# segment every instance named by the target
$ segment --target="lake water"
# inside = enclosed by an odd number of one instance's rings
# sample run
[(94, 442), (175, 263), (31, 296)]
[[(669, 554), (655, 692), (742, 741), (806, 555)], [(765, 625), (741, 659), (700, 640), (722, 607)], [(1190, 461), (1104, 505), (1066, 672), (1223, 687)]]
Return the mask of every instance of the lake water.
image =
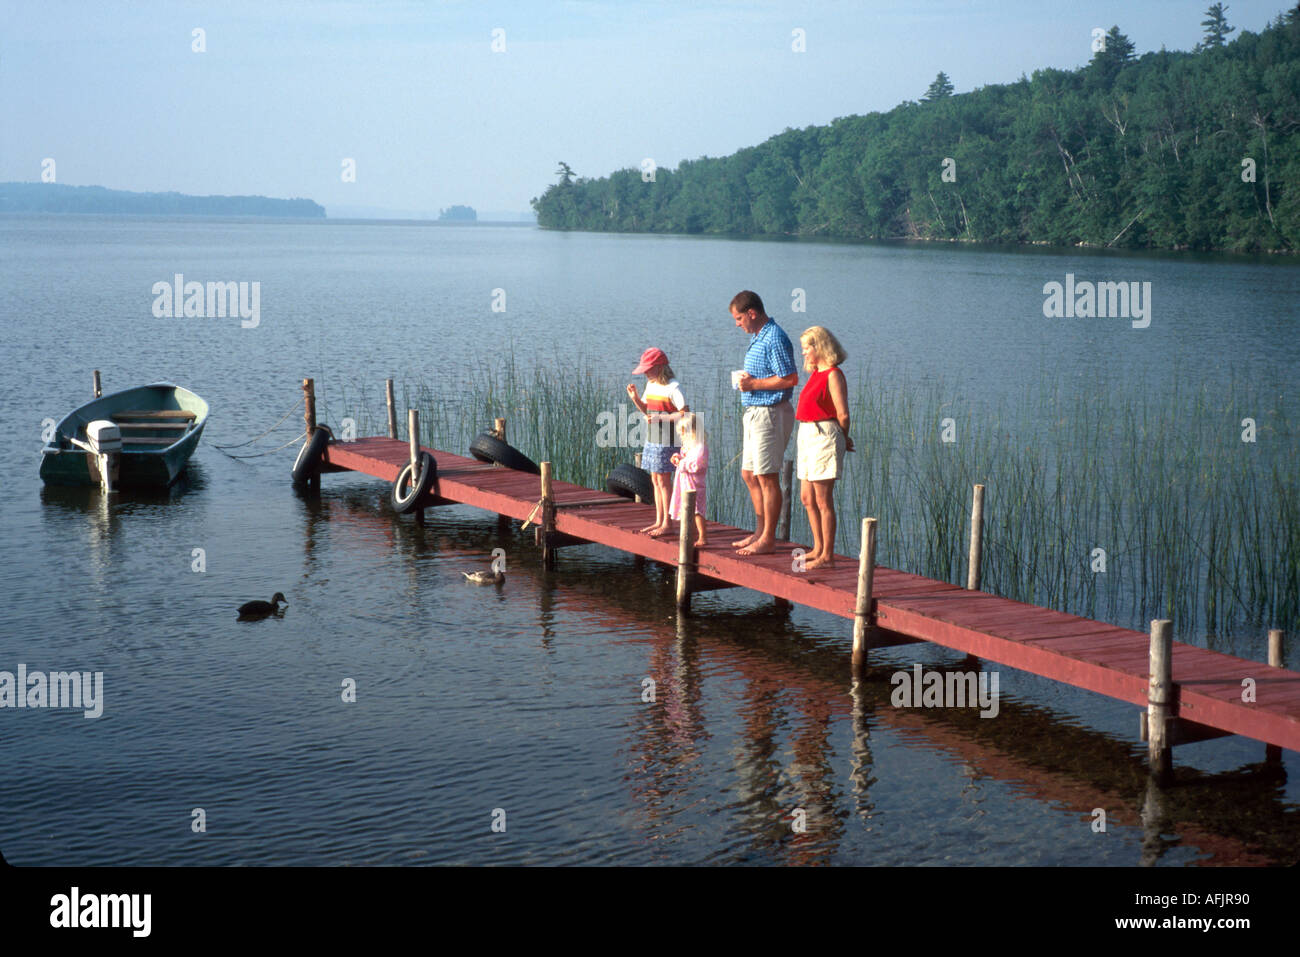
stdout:
[[(649, 344), (665, 348), (685, 386), (738, 366), (746, 343), (726, 309), (736, 290), (754, 287), (792, 336), (815, 322), (836, 331), (855, 360), (910, 382), (941, 379), (972, 404), (1015, 399), (1036, 382), (1219, 381), (1234, 376), (1289, 395), (1300, 367), (1300, 267), (1252, 258), (547, 233), (530, 228), (347, 223), (0, 217), (1, 402), (12, 438), (0, 448), (0, 575), (6, 596), (0, 670), (103, 672), (103, 716), (91, 721), (72, 710), (0, 709), (0, 851), (17, 864), (833, 863), (899, 865), (1284, 863), (1298, 858), (1296, 755), (1284, 753), (1287, 781), (1241, 774), (1263, 760), (1263, 744), (1231, 737), (1178, 749), (1179, 787), (1148, 806), (1144, 747), (1136, 741), (1137, 708), (987, 663), (1000, 672), (1001, 712), (991, 721), (971, 711), (892, 708), (889, 676), (898, 669), (962, 667), (961, 655), (921, 644), (879, 652), (864, 683), (849, 681), (849, 622), (799, 608), (783, 615), (764, 597), (738, 589), (696, 596), (693, 617), (676, 619), (671, 572), (596, 546), (565, 549), (554, 572), (543, 569), (529, 538), (468, 507), (437, 509), (424, 529), (390, 511), (382, 482), (330, 474), (318, 501), (299, 498), (288, 483), (293, 451), (236, 461), (215, 450), (267, 430), (297, 401), (301, 377), (316, 377), (332, 422), (343, 414), (338, 389), (367, 390), (378, 404), (384, 378), (434, 384), (452, 399), (470, 371), (512, 354), (520, 368), (623, 373)], [(106, 392), (161, 379), (184, 385), (210, 401), (212, 417), (186, 480), (164, 495), (44, 489), (37, 476), (42, 425), (90, 399), (91, 369), (101, 369)], [(153, 285), (181, 273), (187, 280), (260, 282), (260, 320), (155, 317)], [(1150, 320), (1045, 318), (1043, 285), (1076, 281), (1151, 283)], [(511, 570), (501, 591), (469, 587), (460, 576), (504, 546)], [(235, 607), (281, 590), (289, 597), (283, 619), (236, 623)], [(274, 448), (301, 430), (297, 414), (263, 441), (236, 452)], [(1107, 809), (1107, 833), (1093, 832), (1094, 808)], [(656, 681), (655, 702), (642, 701), (644, 678)]]

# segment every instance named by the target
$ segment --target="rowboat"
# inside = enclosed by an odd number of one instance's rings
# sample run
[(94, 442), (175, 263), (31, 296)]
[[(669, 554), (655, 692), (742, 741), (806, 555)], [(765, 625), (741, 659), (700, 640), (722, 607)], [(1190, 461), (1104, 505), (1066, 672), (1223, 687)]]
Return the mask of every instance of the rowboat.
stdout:
[(156, 383), (102, 396), (76, 409), (56, 425), (53, 435), (42, 449), (40, 476), (49, 485), (100, 485), (111, 491), (119, 487), (167, 487), (183, 472), (200, 439), (209, 411), (207, 402), (190, 391), (170, 383)]

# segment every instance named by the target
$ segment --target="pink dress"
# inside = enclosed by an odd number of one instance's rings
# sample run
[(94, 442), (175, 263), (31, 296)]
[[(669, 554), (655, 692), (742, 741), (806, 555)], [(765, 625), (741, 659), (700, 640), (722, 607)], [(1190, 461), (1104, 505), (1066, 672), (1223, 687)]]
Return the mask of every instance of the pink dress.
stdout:
[(696, 492), (696, 512), (701, 515), (705, 513), (706, 495), (706, 479), (708, 463), (708, 450), (706, 445), (698, 442), (690, 448), (682, 452), (675, 472), (669, 508), (670, 517), (680, 521), (683, 508), (684, 493), (690, 489)]

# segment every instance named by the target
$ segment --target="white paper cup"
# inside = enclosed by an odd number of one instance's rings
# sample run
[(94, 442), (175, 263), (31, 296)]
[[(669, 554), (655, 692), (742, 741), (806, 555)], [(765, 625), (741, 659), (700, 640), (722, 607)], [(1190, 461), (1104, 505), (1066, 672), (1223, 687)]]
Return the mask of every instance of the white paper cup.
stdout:
[(739, 386), (741, 379), (745, 374), (744, 370), (736, 370), (731, 372), (731, 381), (733, 389), (739, 389)]

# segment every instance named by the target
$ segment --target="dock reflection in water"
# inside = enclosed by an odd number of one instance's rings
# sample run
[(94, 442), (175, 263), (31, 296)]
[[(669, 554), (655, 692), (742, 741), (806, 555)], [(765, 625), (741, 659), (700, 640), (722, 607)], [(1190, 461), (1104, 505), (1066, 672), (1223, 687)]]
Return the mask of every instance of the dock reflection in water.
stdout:
[[(1003, 693), (997, 720), (982, 720), (976, 708), (905, 709), (892, 706), (890, 677), (901, 665), (882, 662), (854, 682), (848, 668), (848, 625), (810, 612), (828, 631), (811, 630), (760, 596), (697, 596), (697, 613), (679, 617), (673, 606), (673, 570), (652, 562), (625, 559), (597, 546), (567, 550), (555, 571), (544, 570), (529, 536), (499, 532), (491, 518), (419, 526), (364, 504), (365, 492), (328, 505), (330, 524), (345, 529), (350, 542), (387, 553), (406, 568), (404, 588), (419, 589), (418, 557), (463, 558), (467, 568), (501, 546), (512, 556), (507, 577), (511, 603), (536, 602), (532, 639), (548, 650), (558, 638), (644, 647), (642, 672), (624, 682), (632, 707), (623, 744), (624, 784), (635, 808), (632, 826), (654, 860), (679, 860), (674, 845), (706, 830), (718, 849), (706, 859), (718, 863), (1011, 863), (1003, 851), (981, 852), (980, 846), (1017, 843), (1016, 806), (1032, 803), (1031, 817), (1049, 810), (1090, 834), (1098, 807), (1107, 811), (1107, 834), (1132, 833), (1133, 863), (1157, 864), (1174, 848), (1193, 852), (1198, 863), (1264, 865), (1294, 862), (1300, 854), (1300, 827), (1286, 801), (1278, 769), (1262, 763), (1215, 774), (1180, 766), (1175, 787), (1151, 793), (1143, 747), (1083, 726), (1078, 719)], [(932, 801), (902, 777), (936, 757), (958, 784), (959, 819), (929, 825), (923, 819)], [(928, 660), (927, 670), (963, 672), (974, 662), (939, 648), (894, 653), (897, 658)], [(909, 834), (925, 835), (913, 854), (903, 845)], [(912, 809), (897, 800), (900, 787), (915, 798)], [(944, 833), (942, 849), (931, 846), (936, 828)], [(583, 621), (582, 635), (574, 634), (574, 615)]]

